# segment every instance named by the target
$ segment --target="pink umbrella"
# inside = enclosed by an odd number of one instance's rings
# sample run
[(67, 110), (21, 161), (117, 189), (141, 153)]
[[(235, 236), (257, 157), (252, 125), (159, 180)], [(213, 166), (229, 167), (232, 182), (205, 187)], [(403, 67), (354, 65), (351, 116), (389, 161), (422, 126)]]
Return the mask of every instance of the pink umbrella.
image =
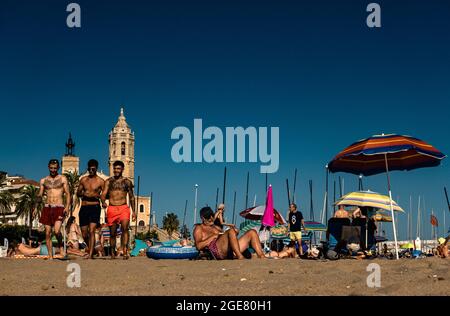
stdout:
[(262, 219), (262, 225), (267, 227), (271, 227), (275, 226), (275, 220), (273, 204), (273, 199), (272, 186), (270, 185), (267, 192), (265, 209), (264, 212)]

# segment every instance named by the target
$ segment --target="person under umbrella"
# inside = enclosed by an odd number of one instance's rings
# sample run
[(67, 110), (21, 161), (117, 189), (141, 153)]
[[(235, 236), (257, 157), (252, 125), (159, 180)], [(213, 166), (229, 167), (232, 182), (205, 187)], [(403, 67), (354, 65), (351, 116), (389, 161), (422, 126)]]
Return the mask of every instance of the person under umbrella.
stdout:
[(394, 211), (389, 171), (398, 170), (412, 170), (418, 168), (438, 166), (446, 156), (441, 152), (429, 144), (419, 139), (413, 137), (393, 134), (387, 135), (382, 134), (373, 136), (354, 143), (346, 148), (334, 157), (328, 165), (329, 172), (346, 172), (358, 175), (368, 176), (386, 172), (389, 195), (396, 254), (396, 258), (399, 259), (396, 229), (395, 224)]

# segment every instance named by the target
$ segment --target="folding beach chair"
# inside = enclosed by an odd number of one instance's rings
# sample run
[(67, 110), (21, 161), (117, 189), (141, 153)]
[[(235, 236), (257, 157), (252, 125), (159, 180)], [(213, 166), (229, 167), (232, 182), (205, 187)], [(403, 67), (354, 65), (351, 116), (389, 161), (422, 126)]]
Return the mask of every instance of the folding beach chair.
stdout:
[(326, 236), (326, 241), (323, 246), (324, 250), (324, 253), (328, 259), (333, 260), (338, 260), (345, 242), (342, 241), (342, 236), (343, 226), (350, 226), (350, 219), (346, 218), (330, 218), (328, 222), (328, 226)]

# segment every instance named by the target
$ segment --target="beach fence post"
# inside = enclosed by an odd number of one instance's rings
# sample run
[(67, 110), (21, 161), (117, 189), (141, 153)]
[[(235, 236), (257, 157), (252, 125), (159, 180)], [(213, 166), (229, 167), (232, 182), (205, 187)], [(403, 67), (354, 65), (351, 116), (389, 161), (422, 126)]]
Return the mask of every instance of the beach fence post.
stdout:
[(296, 190), (297, 174), (297, 168), (295, 168), (294, 176), (293, 189), (292, 200), (294, 204), (295, 202), (295, 196)]
[[(183, 221), (182, 228), (184, 230), (184, 234), (185, 236), (186, 235), (185, 226), (185, 221), (187, 210), (188, 200), (186, 200), (185, 203), (184, 213), (183, 217)], [(183, 235), (183, 237), (184, 239), (185, 237)]]
[(328, 213), (329, 199), (328, 195), (329, 185), (329, 174), (328, 163), (325, 168), (326, 168), (326, 187), (325, 191), (326, 195), (325, 214), (325, 223), (327, 226), (328, 218)]
[(417, 237), (421, 238), (420, 237), (420, 207), (421, 197), (419, 194), (418, 203), (418, 207), (417, 218), (416, 229), (416, 233)]
[(291, 205), (291, 201), (290, 192), (288, 179), (286, 178), (287, 195), (288, 199), (288, 203), (289, 207)]
[(134, 212), (136, 213), (135, 226), (135, 235), (134, 237), (135, 241), (137, 236), (138, 222), (139, 208), (139, 204), (140, 186), (140, 176), (138, 176), (137, 194), (137, 195), (134, 207)]
[(333, 212), (337, 211), (336, 210), (336, 204), (335, 206), (336, 200), (336, 180), (334, 180), (334, 188), (333, 195), (334, 193), (333, 200)]
[(200, 185), (196, 184), (195, 185), (195, 194), (194, 211), (193, 226), (196, 224), (196, 220), (197, 206), (198, 190), (198, 186)]
[(235, 216), (236, 200), (236, 191), (234, 191), (233, 207), (232, 223), (235, 224)]
[(223, 194), (222, 203), (225, 204), (225, 200), (226, 188), (226, 181), (227, 173), (227, 169), (225, 166), (224, 171), (224, 175), (223, 190)]
[(446, 187), (444, 187), (444, 190), (446, 198), (447, 204), (449, 211), (450, 213), (450, 204), (448, 195)]
[[(310, 220), (315, 221), (314, 211), (313, 202), (313, 181), (311, 180), (309, 180), (310, 198)], [(316, 238), (315, 231), (313, 232), (314, 240), (314, 244), (316, 244)]]
[(249, 172), (247, 172), (246, 190), (245, 199), (245, 209), (249, 208), (248, 207), (248, 199), (249, 183)]
[(216, 193), (216, 198), (215, 207), (214, 211), (217, 211), (218, 205), (219, 190), (219, 189), (217, 186)]
[(149, 220), (149, 227), (148, 232), (152, 231), (151, 230), (152, 215), (153, 211), (153, 192), (151, 192), (150, 199), (150, 206), (149, 215), (150, 213)]
[(442, 225), (443, 229), (443, 235), (445, 235), (446, 231), (445, 233), (446, 227), (446, 213), (444, 209), (443, 212), (443, 227)]
[(264, 192), (268, 192), (267, 191), (268, 185), (267, 187), (268, 179), (268, 173), (265, 173), (265, 188)]

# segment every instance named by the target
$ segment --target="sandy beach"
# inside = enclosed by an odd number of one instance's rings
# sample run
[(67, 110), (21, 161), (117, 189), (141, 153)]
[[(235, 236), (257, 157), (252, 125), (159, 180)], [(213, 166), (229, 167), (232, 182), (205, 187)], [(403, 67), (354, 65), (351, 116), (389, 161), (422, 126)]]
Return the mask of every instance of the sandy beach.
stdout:
[[(360, 260), (316, 261), (289, 259), (244, 260), (222, 261), (152, 260), (141, 256), (125, 261), (121, 259), (111, 260), (107, 259), (85, 260), (81, 258), (75, 258), (68, 261), (50, 261), (39, 259), (0, 259), (1, 278), (0, 296), (21, 295), (43, 296), (50, 295), (73, 295), (77, 296), (108, 295), (148, 295), (205, 296), (216, 295), (221, 296), (244, 295), (267, 296), (290, 295), (378, 295), (382, 296), (401, 295), (448, 295), (450, 291), (450, 260), (435, 258), (403, 260)], [(66, 271), (68, 263), (78, 263), (81, 269), (81, 288), (69, 288), (66, 284), (66, 280), (70, 273)], [(369, 288), (365, 282), (369, 274), (366, 269), (370, 263), (378, 263), (381, 268), (381, 288)]]

